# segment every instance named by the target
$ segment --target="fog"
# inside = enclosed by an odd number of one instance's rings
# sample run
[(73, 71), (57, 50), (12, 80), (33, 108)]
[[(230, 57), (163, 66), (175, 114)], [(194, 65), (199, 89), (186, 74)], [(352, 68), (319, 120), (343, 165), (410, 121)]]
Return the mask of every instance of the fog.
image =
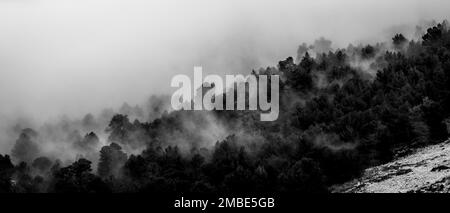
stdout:
[(301, 1), (277, 0), (258, 1), (254, 0), (197, 0), (185, 1), (163, 0), (159, 1), (133, 0), (0, 0), (0, 111), (1, 127), (17, 117), (30, 117), (41, 122), (64, 114), (70, 117), (81, 116), (90, 112), (99, 112), (102, 108), (119, 107), (124, 101), (133, 105), (141, 103), (152, 94), (171, 93), (170, 80), (176, 74), (193, 74), (193, 66), (203, 66), (204, 73), (247, 73), (253, 69), (275, 65), (278, 61), (290, 56), (295, 56), (298, 45), (304, 42), (310, 43), (322, 36), (333, 41), (333, 47), (345, 47), (350, 43), (388, 40), (395, 30), (408, 31), (424, 20), (441, 21), (448, 18), (450, 9), (450, 0), (400, 0), (396, 1), (380, 0), (367, 1), (355, 0), (336, 1), (332, 0)]

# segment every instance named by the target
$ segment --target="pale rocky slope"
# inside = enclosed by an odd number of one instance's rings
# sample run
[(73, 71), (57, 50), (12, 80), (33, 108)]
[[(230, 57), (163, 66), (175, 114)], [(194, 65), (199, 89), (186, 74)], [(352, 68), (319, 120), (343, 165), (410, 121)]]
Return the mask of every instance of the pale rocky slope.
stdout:
[(443, 143), (422, 148), (416, 150), (411, 154), (397, 159), (389, 163), (371, 168), (366, 169), (362, 177), (344, 184), (332, 187), (332, 192), (349, 193), (395, 193), (418, 192), (431, 192), (446, 193), (450, 192), (450, 140)]

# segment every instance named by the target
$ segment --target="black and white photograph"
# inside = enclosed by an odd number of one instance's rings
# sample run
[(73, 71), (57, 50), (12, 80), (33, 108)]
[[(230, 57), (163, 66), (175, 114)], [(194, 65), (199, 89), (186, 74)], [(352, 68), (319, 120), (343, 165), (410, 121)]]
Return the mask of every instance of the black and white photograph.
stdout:
[(350, 199), (382, 194), (395, 197), (450, 193), (450, 22), (450, 1), (446, 0), (91, 0), (0, 0), (0, 188), (1, 200), (25, 197), (69, 200), (75, 197), (92, 201), (101, 196), (110, 203), (139, 199), (166, 209), (203, 211), (244, 209), (249, 210), (275, 210), (280, 207), (300, 205), (305, 197)]

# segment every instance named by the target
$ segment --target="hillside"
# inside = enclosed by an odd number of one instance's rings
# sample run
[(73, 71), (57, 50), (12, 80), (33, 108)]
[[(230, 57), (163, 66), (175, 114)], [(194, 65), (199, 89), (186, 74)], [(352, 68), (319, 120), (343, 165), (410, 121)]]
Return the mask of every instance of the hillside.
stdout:
[(414, 192), (419, 193), (421, 192), (446, 193), (450, 192), (450, 139), (443, 143), (422, 148), (416, 150), (411, 154), (397, 159), (389, 163), (371, 168), (366, 169), (362, 177), (342, 185), (333, 187), (333, 192), (350, 193), (409, 193)]

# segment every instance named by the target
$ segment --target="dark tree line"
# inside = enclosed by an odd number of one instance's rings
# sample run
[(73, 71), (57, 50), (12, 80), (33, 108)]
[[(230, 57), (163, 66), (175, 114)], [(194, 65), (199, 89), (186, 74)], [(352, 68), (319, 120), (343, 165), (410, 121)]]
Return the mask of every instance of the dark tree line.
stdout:
[[(81, 158), (69, 165), (64, 166), (57, 160), (34, 155), (39, 148), (34, 140), (37, 133), (29, 129), (24, 130), (11, 153), (12, 157), (23, 159), (21, 163), (14, 165), (8, 155), (0, 155), (0, 192), (255, 192), (266, 192), (281, 191), (317, 193), (326, 192), (330, 185), (343, 182), (360, 175), (363, 169), (392, 159), (397, 148), (404, 146), (421, 146), (442, 141), (448, 137), (450, 110), (450, 32), (445, 22), (427, 30), (421, 41), (410, 41), (401, 34), (395, 35), (387, 51), (379, 45), (355, 47), (322, 53), (313, 58), (307, 51), (296, 63), (291, 57), (279, 62), (277, 67), (254, 71), (253, 75), (268, 74), (277, 74), (281, 76), (280, 89), (280, 116), (276, 122), (259, 122), (259, 112), (245, 111), (215, 111), (211, 112), (179, 111), (166, 113), (151, 122), (130, 121), (126, 114), (118, 114), (112, 118), (107, 129), (110, 144), (99, 149), (99, 161), (95, 172), (91, 161)], [(203, 147), (204, 137), (192, 129), (208, 128), (210, 115), (229, 132), (229, 136), (208, 148)], [(90, 133), (73, 145), (81, 150), (91, 149), (100, 142), (95, 133)], [(374, 76), (349, 64), (355, 58), (378, 69)], [(140, 154), (126, 154), (124, 147), (146, 147)], [(183, 148), (188, 143), (189, 149)]]

